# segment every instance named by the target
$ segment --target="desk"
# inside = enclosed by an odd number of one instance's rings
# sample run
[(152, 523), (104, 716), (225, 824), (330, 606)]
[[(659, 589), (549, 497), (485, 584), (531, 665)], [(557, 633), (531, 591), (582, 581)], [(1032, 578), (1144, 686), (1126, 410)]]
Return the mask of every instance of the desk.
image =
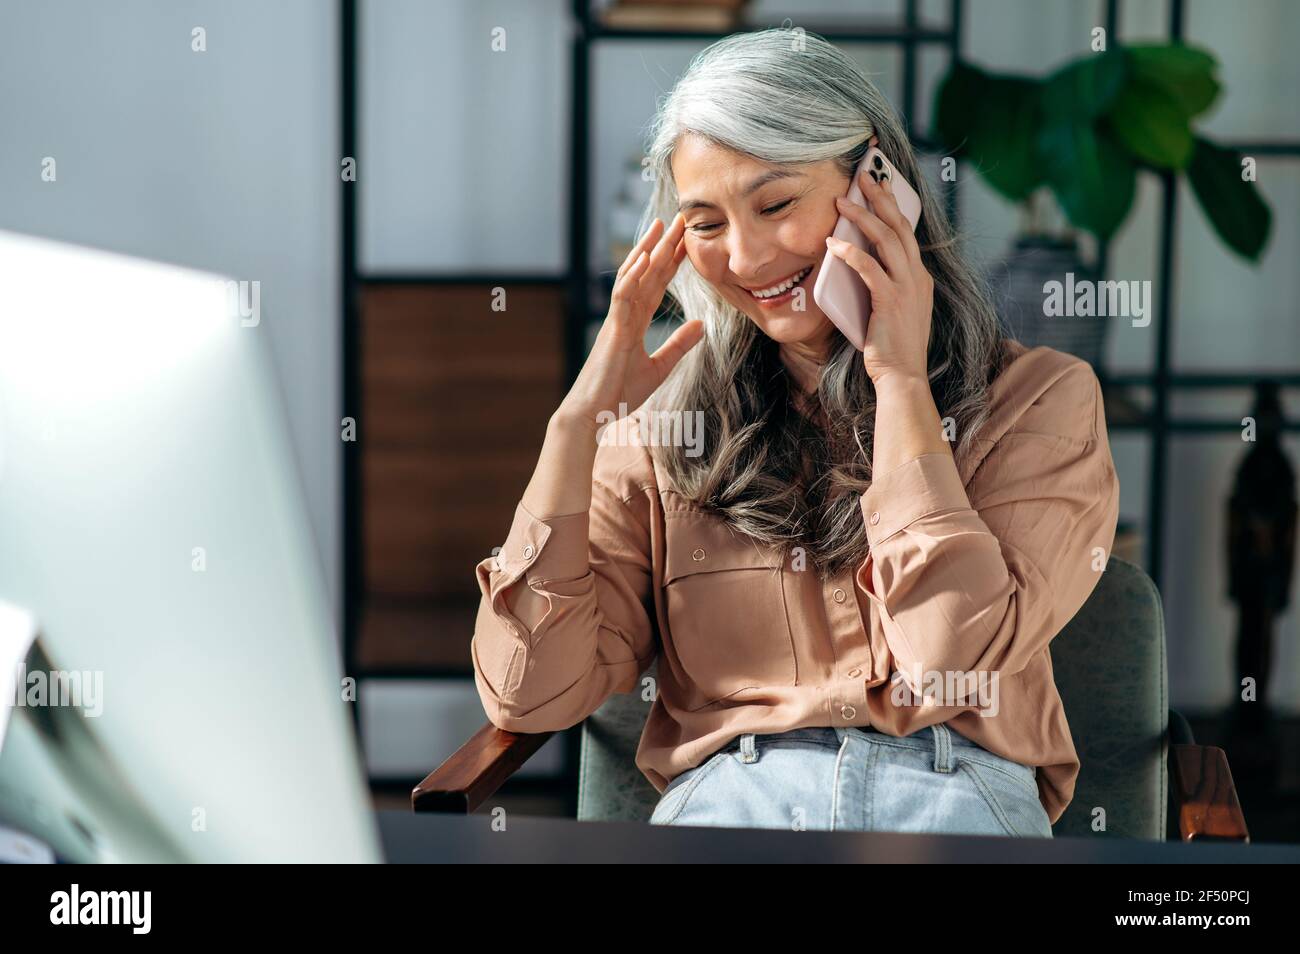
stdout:
[(1300, 863), (1300, 846), (1268, 844), (1154, 842), (1108, 838), (1022, 839), (992, 836), (806, 831), (655, 826), (639, 822), (578, 822), (571, 819), (509, 815), (505, 832), (493, 831), (491, 815), (416, 814), (405, 810), (380, 810), (377, 815), (385, 857), (393, 863), (442, 862), (570, 862), (693, 863), (697, 862), (982, 863), (994, 862), (1087, 864), (1102, 863)]

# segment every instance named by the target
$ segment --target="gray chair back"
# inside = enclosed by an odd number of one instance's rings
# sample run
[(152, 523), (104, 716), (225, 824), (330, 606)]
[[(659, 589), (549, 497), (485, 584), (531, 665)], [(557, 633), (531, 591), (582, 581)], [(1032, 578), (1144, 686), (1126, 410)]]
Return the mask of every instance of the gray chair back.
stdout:
[[(1073, 799), (1053, 828), (1055, 836), (1088, 835), (1164, 840), (1166, 831), (1168, 695), (1163, 614), (1158, 591), (1143, 569), (1113, 556), (1096, 588), (1074, 619), (1053, 639), (1050, 650), (1055, 681), (1060, 692), (1081, 766)], [(631, 693), (614, 695), (582, 723), (578, 820), (648, 820), (659, 794), (635, 765), (635, 754), (650, 706), (639, 688)], [(655, 676), (658, 664), (652, 664), (646, 675)]]

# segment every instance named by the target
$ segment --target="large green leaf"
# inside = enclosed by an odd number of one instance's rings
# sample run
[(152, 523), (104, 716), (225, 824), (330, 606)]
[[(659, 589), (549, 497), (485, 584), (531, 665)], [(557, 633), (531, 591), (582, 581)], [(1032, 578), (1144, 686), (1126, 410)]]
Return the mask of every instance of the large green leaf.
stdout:
[(1069, 119), (1086, 120), (1100, 116), (1110, 108), (1123, 87), (1128, 76), (1129, 59), (1121, 52), (1113, 51), (1091, 54), (1066, 65), (1044, 80), (1042, 92), (1042, 109), (1050, 123)]
[(1023, 201), (1044, 181), (1043, 172), (1037, 161), (1034, 137), (1039, 123), (1038, 102), (1039, 83), (1023, 77), (993, 75), (966, 64), (956, 64), (937, 92), (935, 125), (939, 140), (951, 151), (971, 161), (992, 187), (1010, 200)]
[(1141, 160), (1155, 167), (1179, 170), (1185, 168), (1191, 157), (1193, 149), (1193, 134), (1181, 103), (1164, 86), (1135, 76), (1126, 83), (1110, 109), (1107, 119), (1116, 138)]
[(1136, 168), (1129, 155), (1104, 130), (1089, 122), (1066, 120), (1053, 123), (1044, 128), (1037, 141), (1040, 156), (1053, 191), (1070, 221), (1076, 226), (1091, 232), (1104, 240), (1112, 236), (1131, 208), (1134, 193)]
[(1140, 80), (1162, 86), (1173, 96), (1189, 120), (1206, 111), (1218, 97), (1221, 87), (1214, 73), (1218, 65), (1213, 55), (1204, 50), (1180, 44), (1145, 44), (1124, 47), (1129, 59), (1131, 76)]
[(962, 62), (954, 63), (936, 92), (934, 111), (934, 135), (941, 145), (951, 154), (966, 155), (973, 127), (979, 121), (983, 90), (989, 75), (978, 68)]
[(1037, 160), (1035, 138), (1040, 122), (1038, 103), (1039, 86), (1034, 81), (1017, 77), (991, 77), (985, 87), (980, 119), (972, 134), (972, 151), (986, 180), (1000, 193), (1014, 201), (1025, 199), (1044, 182), (1044, 171)]
[(1198, 202), (1218, 234), (1228, 246), (1248, 260), (1257, 261), (1271, 229), (1271, 211), (1259, 195), (1254, 183), (1242, 179), (1242, 155), (1234, 151), (1223, 148), (1196, 136), (1194, 152), (1187, 168), (1187, 175)]

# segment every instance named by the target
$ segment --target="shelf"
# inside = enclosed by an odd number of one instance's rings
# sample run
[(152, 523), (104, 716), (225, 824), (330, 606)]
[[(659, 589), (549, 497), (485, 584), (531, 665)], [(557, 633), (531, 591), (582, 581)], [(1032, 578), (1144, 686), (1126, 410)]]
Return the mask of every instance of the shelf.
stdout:
[[(1250, 388), (1263, 381), (1271, 382), (1283, 387), (1300, 387), (1300, 373), (1236, 373), (1232, 372), (1216, 373), (1193, 372), (1167, 375), (1165, 380), (1169, 387), (1183, 389), (1215, 389)], [(1158, 383), (1155, 373), (1122, 373), (1105, 376), (1105, 383), (1109, 386), (1121, 387), (1142, 386), (1155, 387)]]
[[(1229, 433), (1240, 434), (1242, 426), (1239, 420), (1221, 420), (1193, 418), (1167, 420), (1166, 429), (1169, 433), (1186, 434), (1220, 434)], [(1150, 432), (1156, 428), (1156, 422), (1149, 419), (1145, 421), (1125, 421), (1107, 422), (1108, 433)], [(1283, 422), (1282, 430), (1292, 432), (1300, 432), (1300, 420)]]
[(485, 285), (492, 286), (523, 285), (558, 285), (568, 281), (568, 274), (538, 273), (533, 274), (517, 273), (463, 273), (414, 271), (416, 272), (368, 273), (358, 272), (354, 280), (359, 284), (384, 285)]
[[(951, 30), (931, 28), (919, 28), (910, 31), (900, 27), (882, 27), (878, 29), (856, 29), (844, 25), (807, 23), (801, 22), (799, 26), (832, 42), (875, 44), (947, 44), (952, 42)], [(609, 27), (592, 20), (586, 32), (587, 40), (638, 41), (678, 41), (687, 40), (712, 42), (737, 32), (744, 32), (779, 25), (742, 23), (728, 30), (684, 29), (680, 30)]]
[(1229, 140), (1220, 142), (1220, 146), (1240, 152), (1245, 155), (1258, 156), (1266, 156), (1272, 158), (1300, 158), (1300, 139), (1295, 140)]
[(470, 641), (473, 634), (478, 605), (474, 601), (457, 602), (385, 599), (372, 597), (365, 600), (360, 609), (359, 629), (355, 655), (356, 667), (348, 672), (362, 678), (465, 678), (473, 675)]

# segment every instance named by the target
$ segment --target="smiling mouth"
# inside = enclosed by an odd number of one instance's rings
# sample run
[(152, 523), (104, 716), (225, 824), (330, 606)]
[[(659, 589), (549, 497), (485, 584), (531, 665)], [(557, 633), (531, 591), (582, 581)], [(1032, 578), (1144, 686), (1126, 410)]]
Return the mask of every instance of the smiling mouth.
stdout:
[(809, 265), (779, 282), (773, 285), (759, 290), (745, 289), (755, 300), (767, 304), (775, 303), (792, 295), (794, 290), (806, 280), (813, 270), (814, 266)]

